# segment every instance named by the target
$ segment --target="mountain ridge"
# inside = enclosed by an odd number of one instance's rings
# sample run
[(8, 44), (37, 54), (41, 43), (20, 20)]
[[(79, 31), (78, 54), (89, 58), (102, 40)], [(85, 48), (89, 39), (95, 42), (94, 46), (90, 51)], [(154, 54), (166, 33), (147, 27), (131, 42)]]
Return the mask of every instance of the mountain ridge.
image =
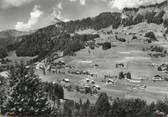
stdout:
[(17, 38), (20, 37), (24, 35), (28, 35), (32, 33), (31, 32), (27, 32), (19, 31), (12, 29), (8, 29), (10, 30), (5, 30), (0, 32), (0, 48), (7, 48), (7, 46), (12, 44), (18, 41), (22, 41)]

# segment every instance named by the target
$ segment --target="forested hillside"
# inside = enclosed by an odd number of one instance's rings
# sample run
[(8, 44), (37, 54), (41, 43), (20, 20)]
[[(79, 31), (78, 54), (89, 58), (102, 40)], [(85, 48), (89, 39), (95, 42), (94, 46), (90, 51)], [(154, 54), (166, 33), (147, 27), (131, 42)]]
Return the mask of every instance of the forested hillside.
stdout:
[(84, 48), (85, 46), (86, 41), (92, 40), (100, 36), (94, 34), (86, 35), (80, 35), (74, 34), (76, 35), (71, 35), (71, 33), (75, 33), (74, 32), (79, 30), (91, 28), (97, 30), (111, 25), (114, 27), (112, 28), (117, 28), (120, 24), (121, 19), (120, 17), (121, 13), (103, 13), (98, 16), (94, 18), (89, 18), (81, 20), (72, 21), (65, 23), (58, 23), (57, 26), (53, 25), (40, 29), (34, 33), (30, 35), (22, 36), (22, 41), (9, 46), (7, 47), (11, 50), (15, 50), (16, 48), (16, 52), (18, 56), (36, 56), (34, 55), (44, 56), (48, 53), (59, 50), (63, 51), (65, 55), (70, 54), (72, 55), (73, 53), (74, 52)]
[(32, 33), (30, 32), (24, 32), (13, 30), (7, 30), (5, 31), (1, 31), (0, 34), (0, 47), (6, 48), (7, 46), (16, 42), (17, 41), (20, 41), (16, 39), (19, 39), (17, 38), (24, 35), (28, 35)]
[(122, 18), (123, 16), (122, 24), (125, 26), (133, 25), (143, 22), (153, 23), (157, 24), (161, 24), (167, 22), (167, 1), (165, 1), (159, 4), (158, 3), (156, 4), (151, 5), (147, 6), (141, 6), (138, 8), (124, 8), (122, 12)]
[(138, 8), (124, 8), (122, 12), (123, 13), (111, 13), (109, 12), (103, 13), (93, 18), (89, 17), (85, 19), (66, 22), (62, 22), (58, 23), (55, 25), (51, 25), (47, 27), (38, 30), (32, 34), (24, 36), (18, 37), (22, 41), (8, 46), (8, 50), (16, 50), (16, 54), (19, 56), (37, 56), (35, 55), (42, 56), (39, 58), (46, 56), (46, 54), (51, 53), (54, 51), (56, 51), (60, 50), (64, 52), (64, 55), (71, 54), (71, 55), (75, 52), (85, 47), (85, 43), (89, 40), (93, 40), (95, 38), (99, 36), (97, 35), (80, 35), (76, 36), (72, 35), (76, 31), (80, 30), (89, 29), (99, 30), (106, 27), (111, 26), (111, 28), (117, 28), (120, 26), (128, 26), (137, 24), (143, 22), (159, 24), (164, 24), (164, 25), (166, 29), (168, 25), (168, 21), (166, 16), (167, 14), (167, 1), (157, 4), (146, 6), (142, 6)]

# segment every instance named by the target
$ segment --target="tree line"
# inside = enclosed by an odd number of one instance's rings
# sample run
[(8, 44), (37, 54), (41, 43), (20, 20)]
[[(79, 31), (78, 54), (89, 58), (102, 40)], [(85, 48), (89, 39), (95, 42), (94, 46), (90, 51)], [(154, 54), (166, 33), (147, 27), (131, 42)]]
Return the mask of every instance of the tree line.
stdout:
[(135, 15), (131, 15), (126, 18), (125, 17), (122, 21), (122, 24), (125, 26), (135, 25), (139, 23), (147, 21), (145, 22), (150, 23), (160, 24), (164, 23), (163, 17), (165, 13), (165, 11), (163, 10), (159, 11), (161, 12), (150, 11), (146, 11), (148, 12), (141, 14), (143, 13), (139, 14), (141, 13), (136, 13)]

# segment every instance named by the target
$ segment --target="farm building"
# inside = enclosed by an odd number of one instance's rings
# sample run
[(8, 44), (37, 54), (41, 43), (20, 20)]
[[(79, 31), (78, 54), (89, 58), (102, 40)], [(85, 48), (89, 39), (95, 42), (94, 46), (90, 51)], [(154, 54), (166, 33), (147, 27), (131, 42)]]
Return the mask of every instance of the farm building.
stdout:
[(160, 75), (156, 75), (151, 79), (154, 81), (162, 81), (163, 79)]
[(5, 77), (3, 78), (8, 78), (9, 72), (7, 71), (3, 71), (5, 72), (0, 72), (0, 76)]

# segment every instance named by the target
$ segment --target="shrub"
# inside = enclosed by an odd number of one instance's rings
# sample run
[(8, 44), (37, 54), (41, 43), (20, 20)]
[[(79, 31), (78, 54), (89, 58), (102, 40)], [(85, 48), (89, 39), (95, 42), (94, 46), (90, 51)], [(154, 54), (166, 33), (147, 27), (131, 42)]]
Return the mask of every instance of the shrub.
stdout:
[(157, 41), (155, 34), (153, 32), (149, 32), (145, 34), (145, 37), (147, 37), (151, 39), (153, 41)]
[(127, 79), (132, 79), (131, 74), (129, 71), (127, 74)]
[(133, 36), (132, 39), (132, 40), (136, 40), (137, 38), (137, 36)]
[(162, 69), (159, 65), (158, 70), (158, 71), (162, 71)]
[(120, 72), (119, 75), (119, 79), (124, 79), (125, 77), (124, 73), (122, 72)]
[(4, 58), (8, 56), (6, 49), (2, 48), (0, 48), (0, 59)]
[(102, 49), (105, 50), (112, 48), (111, 47), (111, 43), (110, 42), (107, 42), (103, 43)]

